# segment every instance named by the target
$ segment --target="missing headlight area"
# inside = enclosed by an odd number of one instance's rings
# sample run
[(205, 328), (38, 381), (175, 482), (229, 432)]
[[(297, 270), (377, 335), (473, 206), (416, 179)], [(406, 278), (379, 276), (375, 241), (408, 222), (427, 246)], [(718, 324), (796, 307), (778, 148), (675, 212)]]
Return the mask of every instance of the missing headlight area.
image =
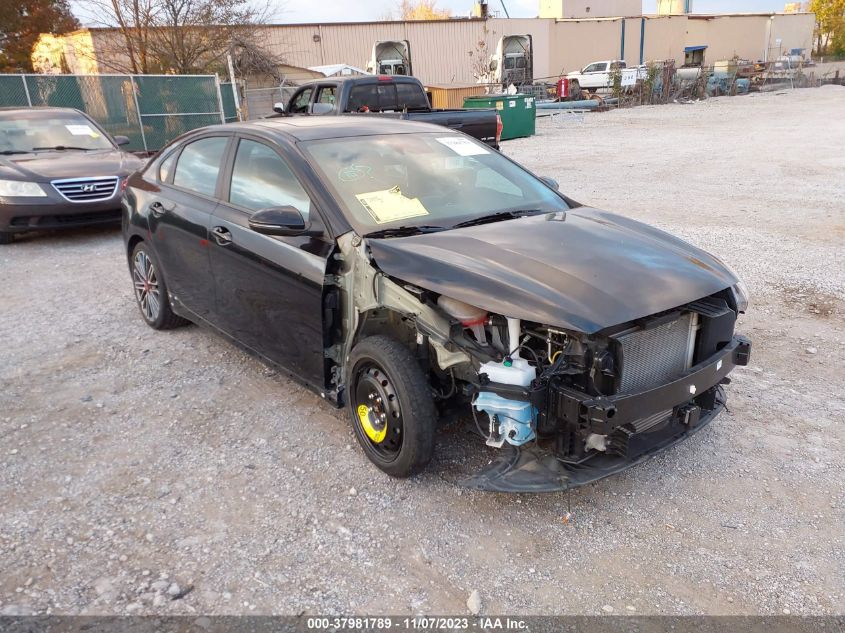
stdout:
[[(342, 361), (359, 342), (373, 333), (388, 332), (408, 348), (425, 375), (439, 417), (469, 417), (471, 429), (499, 453), (491, 464), (462, 483), (476, 488), (510, 492), (562, 490), (593, 481), (631, 466), (691, 435), (712, 420), (725, 404), (723, 388), (733, 367), (748, 364), (750, 342), (734, 333), (738, 305), (731, 288), (661, 312), (588, 333), (561, 326), (508, 317), (391, 277), (380, 271), (362, 244), (353, 247), (351, 242), (345, 245), (340, 279), (344, 320), (336, 333), (355, 332), (340, 343), (333, 358)], [(353, 377), (345, 373), (343, 361), (334, 366), (334, 379), (341, 401)], [(372, 414), (366, 402), (355, 409), (367, 421)], [(379, 397), (377, 388), (366, 396)]]

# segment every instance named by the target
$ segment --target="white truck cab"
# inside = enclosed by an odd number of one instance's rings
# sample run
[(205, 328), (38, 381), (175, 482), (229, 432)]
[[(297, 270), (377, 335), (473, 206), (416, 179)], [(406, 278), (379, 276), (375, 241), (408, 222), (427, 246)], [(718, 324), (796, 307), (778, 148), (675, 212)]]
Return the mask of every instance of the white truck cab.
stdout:
[(622, 71), (622, 86), (633, 85), (640, 77), (641, 71), (637, 68), (628, 69), (625, 60), (605, 60), (590, 63), (580, 71), (571, 72), (566, 75), (572, 87), (576, 84), (583, 90), (595, 91), (611, 89), (611, 73), (618, 69)]

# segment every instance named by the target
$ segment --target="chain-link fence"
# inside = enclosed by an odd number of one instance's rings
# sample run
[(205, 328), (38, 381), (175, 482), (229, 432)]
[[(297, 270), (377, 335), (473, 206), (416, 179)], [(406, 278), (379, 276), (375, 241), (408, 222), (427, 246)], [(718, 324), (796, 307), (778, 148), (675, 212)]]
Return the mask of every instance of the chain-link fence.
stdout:
[(69, 107), (83, 111), (102, 126), (112, 135), (124, 135), (130, 139), (128, 150), (150, 152), (156, 151), (181, 134), (196, 128), (236, 119), (233, 102), (230, 110), (234, 118), (230, 119), (217, 77), (213, 75), (181, 76), (168, 75), (0, 75), (0, 106), (30, 107), (35, 106)]
[[(295, 85), (281, 85), (273, 87), (250, 87), (246, 81), (238, 81), (237, 86), (242, 111), (242, 115), (245, 120), (255, 120), (273, 114), (275, 103), (287, 103), (290, 98), (299, 86)], [(226, 122), (238, 120), (231, 83), (221, 83)]]
[(722, 62), (709, 66), (676, 68), (673, 62), (654, 62), (638, 70), (640, 74), (634, 86), (624, 87), (612, 76), (613, 87), (610, 92), (620, 106), (663, 103), (692, 100), (725, 95), (739, 95), (754, 91), (767, 91), (818, 86), (825, 78), (817, 75), (814, 63), (794, 62), (787, 59), (773, 62)]

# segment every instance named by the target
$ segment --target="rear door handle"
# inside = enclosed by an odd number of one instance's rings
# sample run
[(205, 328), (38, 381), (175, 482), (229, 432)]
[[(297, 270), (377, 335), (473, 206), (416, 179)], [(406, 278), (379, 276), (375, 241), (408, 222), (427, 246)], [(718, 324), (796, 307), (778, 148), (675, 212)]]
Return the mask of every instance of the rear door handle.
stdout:
[(232, 236), (231, 232), (227, 229), (221, 226), (216, 226), (211, 229), (211, 233), (212, 233), (217, 243), (222, 246), (226, 246), (232, 243)]
[(163, 216), (167, 212), (173, 210), (174, 206), (168, 206), (159, 201), (154, 201), (149, 208), (154, 217), (159, 217)]

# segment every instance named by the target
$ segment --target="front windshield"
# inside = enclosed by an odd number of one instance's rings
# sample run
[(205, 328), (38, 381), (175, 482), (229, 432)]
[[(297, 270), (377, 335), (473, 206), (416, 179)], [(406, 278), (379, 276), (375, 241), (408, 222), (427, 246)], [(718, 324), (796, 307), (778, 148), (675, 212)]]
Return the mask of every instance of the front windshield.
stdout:
[(478, 217), (507, 212), (553, 212), (568, 208), (562, 197), (529, 173), (494, 150), (468, 137), (445, 131), (441, 133), (383, 135), (311, 141), (300, 144), (322, 177), (345, 208), (352, 225), (361, 234), (399, 226), (422, 226), (447, 228)]
[(6, 114), (0, 112), (0, 153), (25, 153), (43, 151), (50, 151), (56, 148), (72, 148), (84, 150), (113, 149), (111, 142), (84, 116), (71, 112), (56, 112), (33, 110), (22, 113)]

